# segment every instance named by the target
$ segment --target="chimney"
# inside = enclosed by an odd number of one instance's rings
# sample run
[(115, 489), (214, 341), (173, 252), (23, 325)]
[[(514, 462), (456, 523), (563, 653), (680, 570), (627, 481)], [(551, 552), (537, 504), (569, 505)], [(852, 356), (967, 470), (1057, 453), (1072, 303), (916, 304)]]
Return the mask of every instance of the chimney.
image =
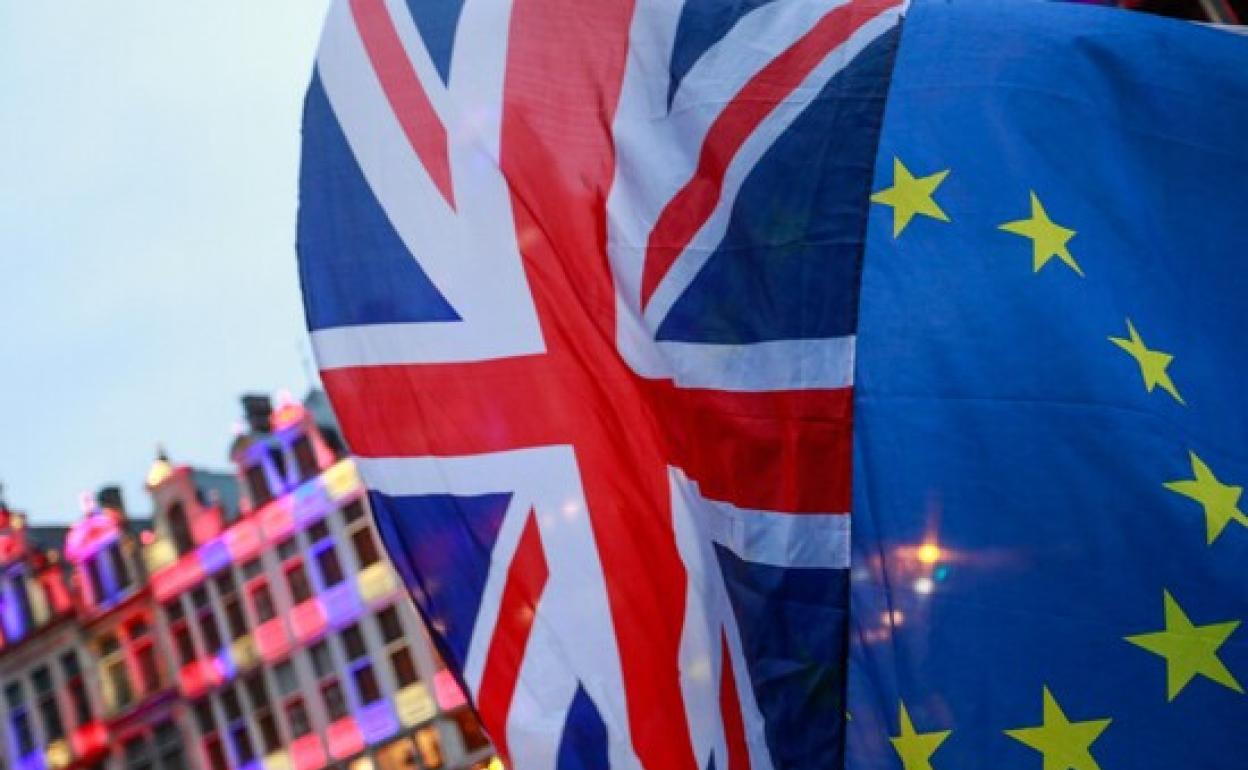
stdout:
[(268, 433), (271, 429), (270, 419), (272, 412), (272, 403), (269, 395), (255, 394), (244, 394), (241, 398), (245, 418), (250, 431), (254, 433)]
[(121, 487), (117, 485), (108, 485), (99, 489), (96, 498), (98, 505), (102, 508), (111, 508), (123, 514), (126, 513)]

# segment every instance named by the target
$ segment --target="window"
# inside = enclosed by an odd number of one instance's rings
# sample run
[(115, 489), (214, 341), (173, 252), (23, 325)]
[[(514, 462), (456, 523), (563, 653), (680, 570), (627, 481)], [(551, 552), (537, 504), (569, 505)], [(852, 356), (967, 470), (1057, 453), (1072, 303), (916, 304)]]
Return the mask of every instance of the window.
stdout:
[(255, 759), (255, 750), (245, 723), (241, 722), (232, 726), (230, 732), (231, 740), (239, 764), (244, 764)]
[(442, 767), (444, 762), (439, 738), (436, 728), (430, 725), (416, 732), (414, 736), (422, 764), (429, 770), (437, 770)]
[(146, 693), (158, 690), (162, 684), (161, 671), (146, 620), (142, 618), (137, 618), (128, 625), (127, 630), (131, 647), (138, 665), (138, 672), (139, 680), (136, 684), (139, 691)]
[(314, 524), (307, 530), (309, 542), (315, 543), (330, 537), (330, 530), (326, 521), (323, 519)]
[(411, 770), (419, 767), (416, 757), (416, 752), (414, 744), (411, 739), (404, 737), (377, 748), (375, 756), (377, 770)]
[(351, 624), (340, 633), (340, 641), (344, 653), (344, 657), (349, 661), (353, 661), (365, 655), (366, 651), (365, 645), (361, 631), (358, 624)]
[(280, 443), (274, 442), (268, 446), (269, 460), (279, 480), (278, 486), (275, 490), (275, 494), (279, 494), (284, 491), (286, 482), (288, 475), (284, 452)]
[(477, 718), (470, 709), (464, 708), (456, 712), (452, 715), (459, 729), (465, 749), (470, 752), (478, 750), (489, 746), (489, 742)]
[(420, 680), (410, 651), (406, 646), (402, 646), (390, 653), (390, 662), (398, 687), (404, 687)]
[(379, 633), (385, 643), (391, 668), (398, 687), (404, 687), (420, 680), (411, 652), (406, 643), (403, 626), (397, 606), (391, 605), (376, 614), (375, 619)]
[(214, 735), (204, 741), (204, 752), (209, 770), (229, 770), (229, 765), (226, 759), (223, 747), (219, 738)]
[(106, 691), (109, 695), (109, 701), (114, 709), (119, 709), (129, 705), (133, 698), (133, 693), (124, 658), (116, 637), (111, 634), (105, 634), (98, 643), (100, 666), (103, 672)]
[(106, 595), (98, 561), (98, 557), (89, 557), (83, 561), (84, 568), (86, 569), (91, 589), (91, 594), (93, 602), (99, 604), (106, 600)]
[(258, 463), (247, 468), (244, 474), (253, 504), (257, 508), (264, 505), (273, 498), (263, 466)]
[(249, 580), (259, 575), (262, 570), (259, 558), (255, 558), (241, 565), (241, 572), (244, 580)]
[(223, 691), (221, 695), (221, 700), (227, 720), (231, 721), (241, 718), (242, 711), (241, 703), (237, 693), (236, 686)]
[(206, 649), (210, 654), (215, 653), (221, 648), (223, 643), (218, 622), (212, 607), (209, 605), (197, 611), (197, 623)]
[(184, 507), (180, 501), (170, 506), (167, 516), (174, 545), (179, 555), (186, 553), (194, 548), (194, 543)]
[(334, 545), (330, 542), (324, 545), (315, 555), (316, 560), (324, 588), (330, 588), (342, 582), (345, 577)]
[(366, 658), (367, 651), (362, 633), (358, 624), (352, 624), (340, 632), (339, 639), (344, 658), (348, 661), (348, 665), (355, 687), (355, 691), (361, 705), (372, 703), (380, 698), (380, 691), (372, 665)]
[(176, 598), (164, 604), (164, 610), (167, 618), (171, 623), (184, 618), (184, 610), (180, 598)]
[(257, 586), (251, 589), (250, 593), (251, 599), (258, 621), (262, 623), (274, 618), (276, 615), (271, 595), (266, 584), (261, 581)]
[(45, 665), (32, 671), (32, 684), (45, 735), (47, 740), (54, 740), (64, 737), (65, 733), (59, 707), (53, 690), (52, 679), (50, 671)]
[(61, 655), (60, 662), (65, 681), (65, 689), (69, 697), (75, 725), (81, 725), (92, 720), (92, 712), (86, 689), (82, 679), (79, 659), (76, 651), (71, 650)]
[(376, 616), (377, 624), (383, 640), (388, 643), (400, 639), (403, 635), (403, 627), (396, 607), (392, 605), (379, 612)]
[(279, 695), (283, 696), (288, 695), (298, 689), (298, 683), (293, 664), (291, 661), (286, 661), (275, 667), (275, 674)]
[(266, 683), (265, 682), (263, 672), (257, 672), (246, 679), (246, 685), (249, 699), (253, 710), (256, 711), (269, 708), (270, 704), (270, 699)]
[(224, 597), (230, 595), (236, 590), (236, 586), (233, 574), (229, 569), (225, 569), (214, 578), (214, 582), (219, 596)]
[(275, 718), (269, 709), (255, 718), (260, 729), (263, 746), (266, 753), (272, 753), (280, 749), (285, 744), (281, 738)]
[(146, 740), (141, 736), (127, 741), (124, 745), (125, 766), (127, 770), (150, 770), (152, 766), (149, 747)]
[(206, 697), (194, 703), (193, 709), (197, 727), (202, 736), (207, 736), (216, 732), (217, 727), (214, 713), (210, 702)]
[(299, 480), (306, 480), (315, 477), (320, 471), (310, 439), (307, 435), (302, 435), (295, 440), (292, 446)]
[(245, 615), (240, 601), (237, 594), (237, 587), (232, 570), (226, 568), (213, 580), (224, 611), (230, 639), (235, 641), (247, 634), (248, 628)]
[(236, 640), (246, 635), (248, 631), (246, 620), (242, 608), (241, 603), (236, 595), (230, 595), (224, 602), (224, 608), (231, 639)]
[(311, 659), (314, 672), (318, 678), (326, 676), (332, 673), (334, 669), (332, 655), (327, 642), (323, 640), (318, 642), (309, 649), (309, 656)]
[(180, 665), (184, 665), (188, 664), (195, 659), (196, 653), (193, 639), (191, 635), (189, 627), (183, 622), (173, 628), (172, 632), (177, 652)]
[(148, 639), (136, 646), (136, 657), (142, 679), (141, 685), (144, 692), (153, 692), (159, 689), (161, 685), (160, 671), (152, 642)]
[(298, 554), (299, 550), (298, 546), (293, 536), (279, 544), (277, 550), (280, 561), (284, 562)]
[(70, 680), (81, 675), (80, 662), (76, 651), (70, 650), (60, 656), (62, 672), (66, 679)]
[(364, 527), (352, 533), (351, 538), (360, 569), (365, 568), (379, 561), (380, 555), (371, 531), (368, 527)]
[(300, 604), (311, 597), (311, 591), (306, 572), (302, 563), (295, 563), (285, 570), (286, 578), (294, 604)]
[(196, 724), (202, 740), (202, 744), (207, 765), (210, 770), (227, 770), (228, 766), (222, 744), (217, 732), (218, 727), (212, 705), (208, 698), (204, 698), (194, 703), (193, 708)]
[(311, 732), (310, 721), (302, 698), (296, 697), (286, 702), (285, 709), (292, 739), (297, 739)]
[(260, 671), (251, 675), (246, 681), (246, 688), (251, 707), (251, 713), (259, 728), (262, 745), (266, 754), (276, 751), (282, 744), (272, 712), (270, 697), (264, 678), (264, 672)]
[(185, 763), (183, 757), (182, 739), (178, 729), (172, 722), (163, 722), (155, 728), (154, 737), (160, 770), (183, 770)]
[(347, 505), (342, 512), (344, 523), (350, 523), (356, 521), (364, 516), (364, 510), (363, 503), (358, 500)]
[(14, 712), (11, 719), (19, 755), (24, 756), (32, 752), (35, 747), (35, 741), (31, 728), (28, 714), (24, 710)]
[(42, 665), (30, 673), (30, 686), (35, 689), (35, 695), (41, 695), (52, 690), (52, 672), (48, 670), (46, 665)]
[(112, 570), (116, 585), (119, 590), (127, 588), (131, 585), (131, 576), (127, 565), (118, 542), (114, 542), (106, 547), (106, 550)]
[(332, 679), (320, 686), (321, 696), (325, 706), (327, 716), (330, 722), (336, 721), (347, 715), (346, 702), (340, 685), (337, 679)]
[(239, 685), (235, 685), (222, 691), (220, 698), (228, 727), (228, 733), (238, 764), (244, 764), (255, 758), (255, 749), (243, 715), (243, 710), (239, 693)]
[(366, 663), (354, 670), (353, 675), (357, 693), (362, 705), (370, 704), (380, 699), (381, 693), (373, 667), (370, 663)]

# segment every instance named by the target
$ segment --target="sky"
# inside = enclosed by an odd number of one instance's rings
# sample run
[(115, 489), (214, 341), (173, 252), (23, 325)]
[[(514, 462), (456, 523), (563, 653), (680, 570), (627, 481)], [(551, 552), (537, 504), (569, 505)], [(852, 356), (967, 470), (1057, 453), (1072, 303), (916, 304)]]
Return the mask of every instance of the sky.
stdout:
[(310, 359), (300, 303), (294, 248), (301, 101), (309, 78), (325, 0), (63, 0), (56, 2), (0, 0), (0, 477), (8, 504), (44, 524), (77, 519), (79, 493), (121, 482), (129, 509), (143, 514), (151, 507), (141, 482), (160, 442), (175, 462), (228, 469), (227, 449), (243, 392), (307, 391)]

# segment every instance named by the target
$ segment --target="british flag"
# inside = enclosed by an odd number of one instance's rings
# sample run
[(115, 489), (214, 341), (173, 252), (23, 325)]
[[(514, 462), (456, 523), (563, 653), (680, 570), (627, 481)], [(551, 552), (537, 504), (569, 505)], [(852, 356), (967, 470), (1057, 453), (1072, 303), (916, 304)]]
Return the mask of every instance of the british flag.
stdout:
[(839, 765), (843, 735), (853, 371), (858, 284), (870, 183), (902, 5), (889, 0), (339, 0), (331, 4), (305, 109), (298, 250), (306, 313), (322, 377), (364, 477), (387, 549), (509, 766), (520, 770), (821, 768)]

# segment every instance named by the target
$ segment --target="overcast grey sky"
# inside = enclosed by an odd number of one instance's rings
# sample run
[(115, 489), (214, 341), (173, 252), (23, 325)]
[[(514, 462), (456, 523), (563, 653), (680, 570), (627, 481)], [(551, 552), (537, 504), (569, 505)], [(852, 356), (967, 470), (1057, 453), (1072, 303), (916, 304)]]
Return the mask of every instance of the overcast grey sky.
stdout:
[(77, 493), (113, 481), (124, 483), (130, 508), (148, 510), (141, 480), (160, 441), (177, 461), (222, 468), (240, 391), (288, 388), (299, 394), (309, 385), (301, 362), (304, 338), (293, 247), (297, 193), (299, 117), (326, 0), (0, 0), (0, 473), (11, 505), (46, 523), (77, 518)]

